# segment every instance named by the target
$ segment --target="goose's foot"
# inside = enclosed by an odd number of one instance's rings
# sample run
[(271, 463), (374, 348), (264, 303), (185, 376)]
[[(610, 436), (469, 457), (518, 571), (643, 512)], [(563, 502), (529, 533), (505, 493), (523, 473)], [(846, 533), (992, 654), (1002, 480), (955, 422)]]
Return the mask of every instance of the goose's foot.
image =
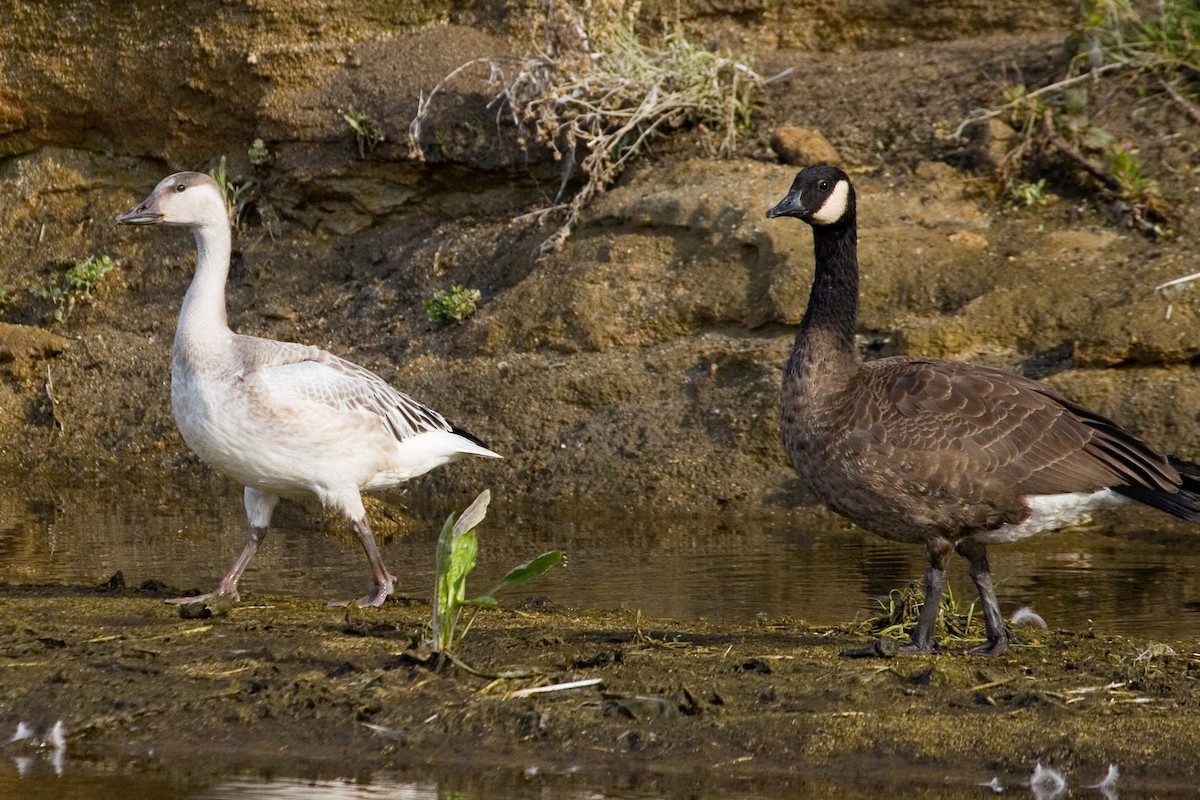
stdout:
[[(374, 587), (373, 591), (355, 601), (356, 605), (361, 608), (376, 607), (381, 606), (393, 591), (395, 579), (386, 568), (383, 562), (367, 519), (365, 515), (351, 521), (351, 530), (359, 540), (370, 565)], [(358, 507), (361, 513), (361, 500)]]
[(326, 604), (330, 607), (348, 607), (352, 605), (362, 608), (378, 607), (384, 604), (386, 600), (394, 591), (394, 577), (385, 571), (386, 579), (376, 584), (372, 591), (356, 600), (333, 601)]
[(218, 591), (200, 595), (168, 599), (164, 601), (175, 606), (179, 609), (179, 616), (184, 619), (205, 619), (226, 614), (239, 599), (236, 590), (232, 593)]
[(932, 654), (938, 651), (935, 634), (936, 623), (940, 610), (940, 603), (945, 587), (947, 578), (943, 564), (950, 549), (939, 540), (928, 545), (931, 565), (926, 571), (924, 577), (924, 598), (919, 612), (918, 621), (911, 638), (911, 643), (899, 647), (899, 653), (906, 655), (921, 654)]
[[(243, 549), (229, 571), (220, 583), (215, 591), (195, 596), (168, 599), (164, 602), (180, 606), (189, 606), (202, 603), (224, 610), (241, 600), (237, 588), (241, 575), (256, 551), (267, 530), (266, 525), (258, 526), (250, 524), (247, 528)], [(248, 510), (251, 496), (251, 490), (247, 490), (247, 504)], [(271, 508), (275, 502), (271, 502)]]
[(216, 591), (193, 596), (170, 598), (163, 601), (169, 604), (182, 606), (203, 603), (226, 606), (240, 602), (240, 596), (236, 587), (236, 580), (231, 582), (227, 579), (222, 581)]
[(368, 608), (379, 607), (383, 605), (390, 594), (392, 590), (381, 587), (376, 587), (373, 591), (355, 600), (330, 601), (326, 605), (333, 608), (340, 608), (354, 606), (361, 608)]
[(971, 648), (968, 652), (974, 655), (993, 656), (1000, 656), (1008, 651), (1010, 642), (1009, 637), (1006, 635), (1002, 637)]
[(355, 602), (361, 608), (378, 607), (384, 604), (387, 598), (392, 592), (392, 587), (390, 583), (386, 586), (382, 587), (377, 587), (371, 592), (361, 597)]

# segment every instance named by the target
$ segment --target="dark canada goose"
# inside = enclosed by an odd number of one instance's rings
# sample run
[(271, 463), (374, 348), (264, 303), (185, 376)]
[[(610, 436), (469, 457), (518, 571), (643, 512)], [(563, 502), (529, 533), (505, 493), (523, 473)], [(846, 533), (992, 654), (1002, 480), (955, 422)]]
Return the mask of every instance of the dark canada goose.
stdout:
[(223, 597), (238, 601), (238, 581), (265, 534), (278, 498), (311, 495), (346, 516), (369, 561), (374, 587), (356, 603), (360, 606), (379, 606), (393, 590), (394, 578), (383, 565), (359, 492), (391, 487), (465, 455), (501, 457), (366, 369), (315, 347), (235, 334), (227, 325), (224, 290), (230, 264), (231, 232), (223, 194), (210, 176), (186, 171), (165, 178), (143, 202), (116, 218), (119, 224), (180, 226), (192, 229), (198, 251), (195, 274), (183, 300), (173, 348), (171, 383), (172, 410), (182, 437), (201, 460), (243, 484), (248, 526), (243, 549), (215, 592), (169, 601), (186, 604)]
[(994, 592), (987, 559), (987, 545), (1014, 541), (1070, 525), (1086, 512), (1136, 500), (1186, 520), (1200, 519), (1200, 465), (1159, 453), (1112, 420), (1078, 406), (1039, 382), (994, 369), (946, 360), (900, 356), (862, 363), (855, 347), (858, 294), (856, 197), (848, 175), (833, 166), (820, 165), (801, 170), (786, 197), (766, 213), (768, 217), (792, 216), (813, 227), (815, 274), (809, 302), (785, 368), (781, 407), (781, 431), (785, 448), (799, 476), (826, 505), (865, 529), (892, 540), (924, 545), (931, 565), (924, 575), (925, 599), (908, 652), (933, 652), (935, 624), (951, 551), (965, 557), (982, 604), (988, 641), (972, 652), (999, 655), (1010, 643)]

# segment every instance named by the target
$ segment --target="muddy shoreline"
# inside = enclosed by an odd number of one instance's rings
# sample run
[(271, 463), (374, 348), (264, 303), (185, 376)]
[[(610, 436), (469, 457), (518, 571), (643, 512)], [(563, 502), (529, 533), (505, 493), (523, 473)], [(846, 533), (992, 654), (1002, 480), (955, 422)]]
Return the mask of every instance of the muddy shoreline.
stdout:
[[(1193, 645), (1058, 631), (1023, 633), (1012, 654), (992, 660), (952, 652), (926, 657), (849, 660), (838, 653), (870, 639), (862, 629), (810, 627), (800, 620), (772, 619), (744, 626), (646, 619), (635, 613), (580, 612), (534, 602), (482, 614), (459, 653), (479, 675), (454, 667), (431, 671), (423, 642), (429, 609), (422, 600), (399, 599), (375, 611), (329, 609), (309, 599), (251, 594), (224, 616), (188, 621), (160, 598), (172, 588), (148, 585), (139, 589), (0, 586), (0, 664), (7, 689), (0, 698), (0, 722), (7, 730), (23, 720), (44, 731), (59, 718), (67, 730), (68, 757), (143, 771), (183, 762), (197, 772), (277, 774), (312, 778), (454, 772), (456, 765), (557, 775), (622, 776), (643, 785), (769, 786), (775, 792), (814, 782), (847, 784), (846, 763), (860, 765), (860, 777), (905, 774), (918, 785), (972, 776), (1016, 786), (1038, 760), (1066, 772), (1077, 787), (1117, 762), (1128, 786), (1169, 789), (1197, 781), (1200, 732), (1193, 722), (1200, 703), (1200, 659)], [(599, 685), (521, 697), (521, 689), (594, 678)], [(494, 678), (513, 671), (527, 677)]]

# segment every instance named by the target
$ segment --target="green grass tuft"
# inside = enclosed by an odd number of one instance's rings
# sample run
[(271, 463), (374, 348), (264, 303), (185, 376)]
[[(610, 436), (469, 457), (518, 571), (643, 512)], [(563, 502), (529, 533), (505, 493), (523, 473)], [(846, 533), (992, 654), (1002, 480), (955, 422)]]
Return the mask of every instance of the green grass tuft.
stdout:
[(430, 321), (444, 324), (455, 323), (460, 323), (475, 313), (482, 296), (478, 289), (468, 288), (456, 284), (449, 289), (436, 291), (432, 297), (421, 302)]
[(93, 292), (103, 277), (117, 267), (117, 263), (107, 254), (69, 263), (64, 271), (53, 271), (43, 283), (30, 287), (29, 291), (32, 296), (49, 302), (54, 306), (50, 316), (56, 321), (62, 322), (69, 318), (77, 304), (92, 301), (94, 297)]

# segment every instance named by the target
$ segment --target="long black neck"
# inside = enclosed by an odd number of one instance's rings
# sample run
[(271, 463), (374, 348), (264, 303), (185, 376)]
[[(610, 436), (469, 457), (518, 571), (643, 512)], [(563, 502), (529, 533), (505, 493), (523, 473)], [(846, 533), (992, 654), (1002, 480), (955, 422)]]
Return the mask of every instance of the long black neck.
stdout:
[(856, 359), (855, 335), (857, 326), (858, 296), (857, 230), (855, 215), (850, 213), (835, 225), (813, 225), (815, 264), (815, 274), (808, 305), (797, 336), (797, 349), (807, 344), (828, 348)]

